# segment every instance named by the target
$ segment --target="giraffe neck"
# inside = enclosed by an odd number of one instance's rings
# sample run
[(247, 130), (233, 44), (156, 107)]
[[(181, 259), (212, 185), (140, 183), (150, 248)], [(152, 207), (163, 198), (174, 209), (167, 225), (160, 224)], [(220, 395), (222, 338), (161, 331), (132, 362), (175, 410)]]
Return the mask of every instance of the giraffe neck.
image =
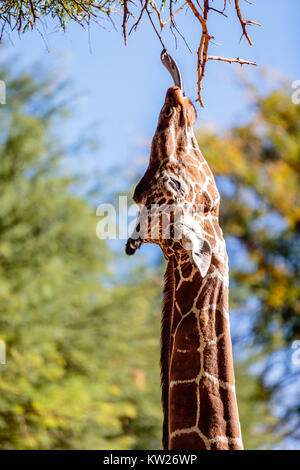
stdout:
[(174, 256), (169, 260), (165, 283), (165, 300), (163, 312), (162, 339), (162, 395), (164, 412), (163, 443), (165, 449), (188, 450), (222, 449), (226, 450), (243, 449), (242, 445), (235, 391), (232, 352), (228, 313), (228, 293), (227, 268), (223, 277), (219, 269), (213, 266), (203, 280), (187, 254), (185, 259), (178, 261)]

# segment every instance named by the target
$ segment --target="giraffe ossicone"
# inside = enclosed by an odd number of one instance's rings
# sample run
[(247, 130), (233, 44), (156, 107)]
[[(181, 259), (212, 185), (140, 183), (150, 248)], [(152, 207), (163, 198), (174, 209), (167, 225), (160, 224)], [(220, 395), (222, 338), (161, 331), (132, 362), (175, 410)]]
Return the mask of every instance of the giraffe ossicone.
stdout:
[(235, 393), (233, 363), (228, 310), (228, 263), (225, 243), (218, 219), (220, 198), (213, 175), (198, 146), (193, 130), (196, 117), (195, 108), (177, 85), (167, 90), (165, 102), (160, 113), (157, 127), (152, 143), (149, 165), (143, 177), (135, 188), (134, 201), (141, 207), (134, 233), (127, 242), (126, 253), (133, 254), (143, 243), (157, 243), (168, 261), (165, 279), (161, 345), (162, 402), (164, 415), (163, 432), (163, 448), (172, 450), (225, 449), (234, 450), (243, 448)]

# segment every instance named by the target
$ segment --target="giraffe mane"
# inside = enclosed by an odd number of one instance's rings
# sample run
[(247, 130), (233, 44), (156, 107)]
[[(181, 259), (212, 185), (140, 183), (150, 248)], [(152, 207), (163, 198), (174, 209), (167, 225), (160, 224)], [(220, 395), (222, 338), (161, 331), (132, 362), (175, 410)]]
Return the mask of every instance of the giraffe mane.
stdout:
[(174, 291), (175, 287), (174, 270), (174, 265), (172, 257), (168, 263), (164, 278), (163, 300), (163, 304), (161, 326), (161, 359), (160, 357), (161, 375), (162, 403), (163, 411), (163, 434), (162, 439), (163, 449), (168, 449), (168, 439), (169, 429), (168, 415), (169, 377), (169, 362), (170, 340), (170, 334), (172, 319), (172, 313), (174, 306)]

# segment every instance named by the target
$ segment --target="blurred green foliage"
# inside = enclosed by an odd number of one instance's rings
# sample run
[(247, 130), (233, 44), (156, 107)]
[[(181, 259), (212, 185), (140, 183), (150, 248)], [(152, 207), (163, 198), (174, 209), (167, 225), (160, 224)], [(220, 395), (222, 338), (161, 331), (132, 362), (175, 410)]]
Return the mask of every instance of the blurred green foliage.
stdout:
[[(1, 107), (0, 144), (0, 336), (7, 344), (7, 365), (0, 365), (0, 449), (155, 449), (161, 447), (161, 419), (159, 363), (162, 268), (154, 266), (150, 272), (144, 264), (139, 268), (128, 262), (128, 270), (116, 278), (109, 267), (118, 266), (123, 255), (113, 252), (105, 242), (97, 239), (95, 231), (98, 220), (92, 207), (73, 190), (81, 184), (62, 172), (61, 160), (65, 152), (59, 141), (57, 129), (64, 125), (66, 115), (53, 101), (53, 91), (46, 80), (35, 80), (25, 74), (13, 78), (7, 74), (1, 77), (7, 84), (7, 105)], [(296, 277), (299, 267), (296, 260), (296, 244), (299, 233), (298, 215), (291, 205), (295, 205), (299, 183), (299, 110), (285, 93), (277, 92), (264, 99), (256, 99), (257, 113), (250, 125), (235, 129), (227, 137), (201, 133), (199, 141), (215, 173), (230, 180), (233, 194), (223, 193), (222, 220), (226, 233), (236, 238), (246, 251), (252, 266), (250, 271), (237, 263), (232, 265), (232, 307), (238, 322), (246, 317), (251, 319), (245, 338), (236, 338), (236, 365), (238, 396), (244, 441), (247, 448), (271, 447), (283, 432), (272, 408), (272, 397), (276, 395), (279, 381), (266, 384), (264, 379), (274, 352), (289, 350), (291, 340), (299, 335), (299, 317)], [(275, 210), (287, 224), (278, 231), (262, 222)], [(260, 300), (258, 312), (247, 311), (247, 300), (252, 296)], [(291, 408), (283, 402), (284, 413), (298, 417), (295, 400)], [(248, 372), (254, 360), (263, 366), (260, 371)], [(225, 183), (219, 180), (221, 192)]]
[(7, 344), (7, 364), (0, 367), (0, 447), (7, 449), (102, 448), (119, 449), (160, 445), (160, 407), (158, 366), (159, 346), (159, 300), (160, 292), (156, 280), (134, 282), (134, 273), (129, 285), (114, 285), (107, 267), (113, 256), (105, 243), (97, 239), (95, 231), (97, 222), (94, 209), (70, 191), (72, 178), (61, 173), (59, 165), (62, 156), (53, 131), (53, 123), (63, 125), (64, 118), (53, 106), (48, 84), (23, 75), (12, 79), (4, 75), (7, 87), (7, 105), (1, 107), (0, 152), (0, 187), (1, 197), (0, 220), (0, 337)]

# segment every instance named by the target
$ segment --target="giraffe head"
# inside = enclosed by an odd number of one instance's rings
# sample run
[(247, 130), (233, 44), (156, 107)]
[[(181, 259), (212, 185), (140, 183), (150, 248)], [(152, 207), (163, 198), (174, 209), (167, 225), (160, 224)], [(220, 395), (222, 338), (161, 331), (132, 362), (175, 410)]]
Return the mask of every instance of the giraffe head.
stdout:
[(136, 187), (133, 198), (140, 208), (135, 230), (126, 245), (126, 254), (133, 254), (142, 243), (156, 243), (161, 247), (165, 257), (189, 255), (198, 268), (203, 278), (210, 267), (215, 239), (208, 233), (213, 231), (213, 227), (205, 228), (205, 219), (210, 216), (217, 216), (219, 200), (219, 195), (211, 172), (199, 149), (192, 127), (196, 119), (196, 111), (189, 98), (183, 96), (182, 90), (176, 85), (167, 90), (165, 101), (160, 113), (157, 128), (152, 143), (149, 165), (144, 175)]
[(182, 93), (179, 87), (174, 86), (169, 88), (166, 95), (165, 102), (161, 110), (156, 131), (152, 143), (150, 161), (145, 174), (136, 187), (133, 198), (137, 204), (143, 204), (148, 206), (151, 204), (162, 204), (161, 199), (166, 203), (171, 204), (180, 197), (184, 195), (184, 183), (181, 179), (180, 166), (189, 144), (189, 135), (196, 118), (196, 113), (194, 107), (188, 98), (183, 97)]

